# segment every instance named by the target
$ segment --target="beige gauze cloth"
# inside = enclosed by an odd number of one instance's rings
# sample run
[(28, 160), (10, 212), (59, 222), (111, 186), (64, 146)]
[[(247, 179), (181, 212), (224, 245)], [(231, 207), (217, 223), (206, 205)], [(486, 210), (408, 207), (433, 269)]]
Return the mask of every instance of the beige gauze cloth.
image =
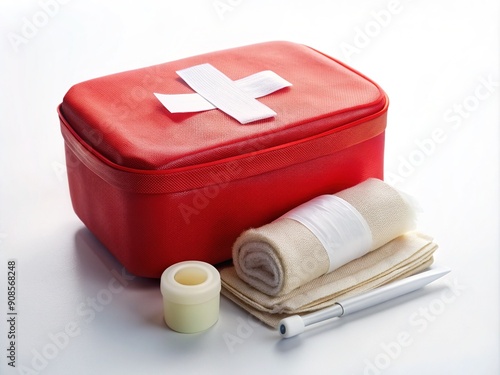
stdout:
[(281, 319), (289, 315), (306, 313), (330, 306), (340, 300), (372, 289), (398, 279), (412, 275), (430, 266), (437, 246), (429, 236), (413, 231), (416, 221), (414, 207), (409, 198), (382, 181), (375, 179), (368, 180), (334, 195), (349, 203), (364, 218), (371, 234), (371, 245), (366, 249), (364, 254), (349, 261), (348, 257), (342, 257), (343, 264), (336, 263), (334, 270), (330, 269), (330, 259), (321, 241), (304, 225), (293, 219), (282, 217), (262, 227), (245, 231), (236, 241), (233, 247), (233, 265), (221, 269), (222, 294), (270, 326), (276, 327)]
[(294, 314), (304, 314), (328, 307), (344, 299), (378, 287), (396, 280), (412, 275), (429, 267), (433, 262), (433, 254), (438, 247), (429, 236), (416, 232), (410, 232), (395, 239), (375, 250), (357, 259), (352, 261), (332, 272), (319, 277), (286, 294), (278, 296), (270, 296), (255, 289), (239, 278), (233, 265), (220, 270), (222, 285), (222, 294), (272, 328), (277, 328), (281, 319)]
[[(321, 220), (333, 223), (333, 227), (327, 227), (327, 231), (339, 233), (333, 240), (333, 254), (326, 251), (327, 239), (320, 240), (308, 227), (295, 219), (287, 218), (287, 214), (264, 226), (247, 230), (236, 240), (232, 250), (233, 263), (237, 274), (242, 280), (260, 292), (273, 296), (284, 295), (301, 286), (387, 243), (393, 239), (415, 228), (416, 218), (414, 207), (407, 197), (383, 181), (376, 179), (369, 179), (353, 187), (342, 191), (332, 196), (338, 201), (336, 206), (324, 208), (320, 202), (319, 215), (314, 215), (319, 211), (306, 213), (312, 221), (312, 227)], [(355, 251), (350, 248), (350, 244), (365, 236), (364, 244), (353, 244), (359, 248)], [(312, 200), (301, 206), (311, 205)], [(347, 238), (348, 244), (340, 243)], [(326, 198), (330, 200), (331, 196), (321, 196)]]

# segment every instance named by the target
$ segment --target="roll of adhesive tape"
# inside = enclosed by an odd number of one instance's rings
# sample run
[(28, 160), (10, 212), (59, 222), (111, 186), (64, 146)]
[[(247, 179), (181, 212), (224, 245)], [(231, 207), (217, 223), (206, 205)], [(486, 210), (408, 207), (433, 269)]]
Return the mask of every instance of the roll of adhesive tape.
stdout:
[(167, 268), (163, 273), (161, 277), (161, 292), (163, 297), (164, 313), (164, 319), (167, 325), (172, 329), (178, 332), (187, 333), (193, 333), (206, 330), (217, 322), (219, 314), (220, 296), (221, 284), (220, 275), (216, 268), (207, 263), (199, 261), (184, 261), (173, 265)]

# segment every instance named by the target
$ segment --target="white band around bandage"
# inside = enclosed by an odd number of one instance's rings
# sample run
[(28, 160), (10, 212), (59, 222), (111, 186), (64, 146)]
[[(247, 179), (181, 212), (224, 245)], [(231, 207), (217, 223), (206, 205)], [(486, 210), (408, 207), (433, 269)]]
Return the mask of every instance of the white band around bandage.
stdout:
[(346, 201), (334, 195), (322, 195), (311, 200), (293, 209), (280, 217), (296, 220), (308, 228), (318, 239), (322, 244), (326, 251), (330, 262), (328, 273), (355, 259), (359, 258), (371, 250), (372, 242), (372, 233), (366, 221), (360, 213), (350, 204)]

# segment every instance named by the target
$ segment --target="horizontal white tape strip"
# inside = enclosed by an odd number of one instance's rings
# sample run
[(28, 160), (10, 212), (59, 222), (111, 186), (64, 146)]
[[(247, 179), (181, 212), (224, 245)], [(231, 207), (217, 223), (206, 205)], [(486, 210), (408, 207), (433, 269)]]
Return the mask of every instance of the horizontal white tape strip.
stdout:
[(274, 72), (269, 70), (265, 71), (259, 72), (246, 77), (235, 81), (236, 85), (245, 92), (250, 95), (254, 98), (259, 98), (270, 94), (283, 88), (288, 87), (293, 85)]
[(233, 81), (209, 64), (203, 64), (194, 67), (185, 69), (177, 72), (196, 93), (190, 94), (155, 94), (159, 101), (172, 113), (181, 113), (198, 112), (218, 108), (236, 119), (242, 124), (266, 118), (276, 116), (275, 112), (255, 99), (268, 95), (283, 88), (291, 86), (292, 84), (273, 72), (268, 70), (256, 73), (241, 79)]

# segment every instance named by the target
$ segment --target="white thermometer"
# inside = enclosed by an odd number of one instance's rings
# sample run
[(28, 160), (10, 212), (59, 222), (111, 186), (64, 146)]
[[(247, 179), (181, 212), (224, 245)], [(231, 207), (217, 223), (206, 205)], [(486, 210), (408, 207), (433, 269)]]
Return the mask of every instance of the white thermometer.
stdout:
[(279, 331), (282, 337), (287, 338), (298, 335), (304, 331), (305, 327), (336, 317), (340, 317), (368, 308), (411, 292), (421, 288), (445, 275), (451, 271), (447, 268), (436, 268), (391, 283), (354, 297), (336, 303), (332, 306), (312, 313), (301, 316), (297, 315), (291, 316), (281, 320), (279, 324)]

